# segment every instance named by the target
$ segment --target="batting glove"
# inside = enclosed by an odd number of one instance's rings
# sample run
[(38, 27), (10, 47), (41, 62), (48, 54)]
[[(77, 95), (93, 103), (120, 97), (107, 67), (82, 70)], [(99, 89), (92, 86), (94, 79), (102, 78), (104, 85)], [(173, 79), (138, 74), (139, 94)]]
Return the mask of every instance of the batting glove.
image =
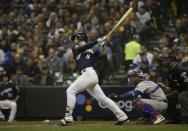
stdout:
[(103, 42), (106, 42), (104, 41), (108, 38), (105, 36), (102, 37), (97, 39), (97, 41), (99, 44)]
[(98, 44), (100, 45), (98, 46), (103, 47), (105, 45), (105, 41), (104, 41)]

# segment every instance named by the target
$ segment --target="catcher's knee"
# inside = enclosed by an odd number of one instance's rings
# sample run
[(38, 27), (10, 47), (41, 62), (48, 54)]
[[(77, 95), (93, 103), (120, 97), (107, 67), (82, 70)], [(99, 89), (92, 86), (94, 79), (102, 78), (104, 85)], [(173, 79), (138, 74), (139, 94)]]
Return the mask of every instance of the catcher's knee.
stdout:
[(143, 102), (140, 100), (135, 100), (133, 103), (135, 107), (136, 110), (139, 111), (140, 111), (143, 105)]

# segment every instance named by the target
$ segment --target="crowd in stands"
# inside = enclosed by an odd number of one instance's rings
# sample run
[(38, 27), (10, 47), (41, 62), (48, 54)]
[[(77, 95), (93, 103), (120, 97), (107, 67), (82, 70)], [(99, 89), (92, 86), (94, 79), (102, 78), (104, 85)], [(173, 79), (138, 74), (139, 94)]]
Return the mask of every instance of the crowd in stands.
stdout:
[(77, 76), (71, 48), (73, 44), (70, 38), (71, 35), (79, 31), (84, 31), (87, 33), (90, 40), (94, 40), (99, 37), (107, 34), (116, 22), (117, 22), (130, 6), (134, 7), (134, 12), (127, 22), (123, 24), (114, 34), (103, 50), (104, 55), (98, 63), (97, 67), (101, 81), (100, 83), (110, 75), (118, 71), (121, 64), (125, 64), (126, 71), (129, 67), (124, 58), (124, 52), (127, 42), (136, 41), (140, 44), (140, 49), (137, 56), (132, 60), (135, 66), (141, 68), (148, 73), (154, 74), (159, 73), (155, 71), (160, 66), (160, 62), (163, 56), (174, 53), (183, 60), (181, 61), (186, 67), (187, 63), (188, 21), (187, 10), (185, 1), (179, 0), (46, 0), (3, 0), (0, 5), (0, 65), (1, 69), (11, 74), (12, 80), (19, 85), (23, 86), (28, 85), (54, 85), (58, 82), (62, 82), (66, 79), (73, 79)]

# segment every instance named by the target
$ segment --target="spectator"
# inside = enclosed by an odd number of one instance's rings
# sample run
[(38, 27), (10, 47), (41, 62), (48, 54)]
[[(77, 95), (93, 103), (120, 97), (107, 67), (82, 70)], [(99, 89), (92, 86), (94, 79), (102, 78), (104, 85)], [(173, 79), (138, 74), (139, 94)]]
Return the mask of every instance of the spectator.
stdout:
[(52, 74), (50, 74), (48, 66), (44, 64), (42, 67), (41, 72), (40, 74), (36, 75), (34, 84), (39, 85), (46, 86), (50, 86), (54, 85), (54, 78)]
[(46, 25), (48, 28), (53, 27), (53, 29), (58, 19), (57, 14), (55, 12), (51, 12), (46, 23)]
[(74, 74), (76, 69), (76, 64), (74, 60), (74, 57), (72, 52), (68, 52), (67, 54), (66, 52), (67, 58), (67, 60), (65, 64), (63, 70), (65, 71), (63, 73), (68, 76), (71, 76), (73, 72)]
[(138, 12), (136, 12), (136, 15), (139, 21), (144, 25), (146, 25), (151, 19), (151, 17), (148, 11), (147, 12), (144, 6), (143, 6), (139, 8)]
[(169, 44), (169, 42), (167, 38), (166, 37), (162, 37), (164, 38), (159, 39), (159, 48), (160, 50), (163, 49), (163, 48), (168, 46)]
[[(65, 47), (63, 52), (67, 52), (72, 45), (69, 42), (69, 37), (73, 32), (77, 32), (84, 29), (89, 35), (91, 40), (103, 35), (110, 31), (112, 26), (118, 21), (122, 14), (128, 9), (129, 5), (133, 7), (136, 13), (133, 13), (131, 20), (122, 25), (113, 35), (110, 40), (107, 53), (108, 58), (112, 57), (110, 68), (105, 75), (110, 74), (112, 69), (113, 74), (118, 74), (120, 68), (119, 63), (122, 63), (121, 57), (123, 57), (122, 52), (124, 44), (134, 40), (135, 33), (140, 35), (140, 43), (143, 43), (148, 49), (154, 46), (159, 46), (160, 51), (167, 47), (169, 51), (173, 50), (171, 44), (171, 38), (166, 36), (168, 35), (170, 30), (174, 36), (176, 35), (180, 42), (176, 46), (182, 51), (177, 55), (182, 55), (188, 42), (187, 28), (187, 18), (185, 6), (187, 2), (180, 0), (181, 1), (173, 0), (128, 0), (110, 1), (106, 0), (98, 1), (94, 0), (88, 1), (76, 1), (72, 0), (66, 1), (49, 0), (46, 2), (37, 0), (24, 2), (22, 1), (2, 1), (0, 11), (1, 16), (0, 19), (0, 43), (2, 51), (6, 54), (5, 59), (2, 66), (12, 74), (15, 74), (16, 66), (24, 66), (28, 57), (33, 57), (34, 63), (38, 62), (38, 56), (49, 59), (48, 54), (49, 48)], [(67, 63), (67, 58), (65, 58), (67, 53), (61, 57), (62, 53), (58, 51), (59, 52), (54, 54), (61, 59), (66, 67)], [(125, 55), (125, 70), (127, 70), (133, 58)], [(53, 71), (64, 73), (61, 67), (56, 68), (55, 65)], [(155, 68), (158, 67), (158, 63), (159, 61), (154, 58), (153, 64)], [(20, 60), (14, 60), (15, 54), (19, 54)], [(130, 53), (130, 49), (127, 50), (126, 55)], [(52, 64), (53, 62), (48, 62), (48, 66)], [(83, 9), (87, 13), (83, 13)], [(144, 64), (148, 64), (146, 60)], [(157, 71), (161, 69), (162, 68), (158, 68)]]
[[(102, 47), (104, 48), (97, 49), (100, 50), (101, 54), (99, 58), (98, 57), (99, 61), (97, 61), (97, 63), (96, 67), (98, 72), (99, 82), (100, 86), (103, 82), (103, 80), (107, 79), (108, 81), (108, 77), (114, 73), (113, 71), (113, 67), (112, 56), (111, 49), (107, 46)], [(111, 70), (111, 72), (108, 71)], [(108, 53), (109, 52), (111, 53)]]
[(63, 64), (58, 56), (57, 56), (54, 48), (50, 48), (48, 52), (48, 56), (46, 60), (46, 64), (50, 70), (51, 75), (52, 74), (55, 74), (57, 72), (62, 73), (63, 67), (63, 65), (61, 64)]
[[(9, 78), (9, 75), (5, 72), (4, 71), (3, 77), (3, 81), (0, 85), (0, 109), (2, 108), (7, 107), (11, 108), (10, 109), (10, 114), (8, 120), (10, 122), (14, 120), (16, 115), (17, 109), (17, 105), (16, 101), (17, 102), (19, 98), (19, 90), (16, 85), (11, 82)], [(1, 109), (0, 111), (0, 119), (5, 120), (5, 117), (1, 111)]]
[(149, 52), (148, 51), (146, 47), (144, 45), (143, 47), (142, 45), (141, 50), (136, 56), (133, 62), (136, 66), (136, 68), (141, 68), (142, 66), (145, 70), (146, 68), (147, 73), (149, 70), (150, 69), (151, 69), (153, 65), (153, 54)]
[(0, 84), (2, 82), (3, 78), (2, 77), (4, 72), (4, 68), (2, 67), (0, 67)]
[(12, 53), (14, 54), (13, 58), (13, 62), (5, 66), (4, 65), (5, 70), (6, 70), (11, 74), (15, 74), (16, 72), (16, 68), (19, 67), (24, 67), (25, 65), (25, 63), (23, 61), (21, 56), (19, 55), (21, 54), (16, 54)]
[(141, 0), (131, 0), (133, 1), (129, 1), (131, 2), (129, 3), (131, 7), (135, 7), (134, 8), (139, 10), (140, 8), (144, 6), (144, 2)]
[(124, 63), (125, 61), (124, 65), (125, 63), (125, 72), (127, 72), (127, 70), (128, 70), (131, 63), (132, 63), (136, 56), (140, 51), (141, 47), (140, 43), (137, 42), (137, 40), (131, 40), (133, 41), (129, 41), (129, 42), (125, 44), (124, 52), (125, 56), (124, 61), (125, 59)]
[(186, 46), (184, 52), (184, 56), (181, 63), (182, 63), (182, 66), (188, 67), (188, 46)]
[(26, 74), (28, 77), (30, 83), (32, 83), (36, 80), (34, 80), (36, 75), (39, 74), (39, 70), (37, 66), (33, 61), (33, 58), (29, 57), (31, 58), (28, 58), (26, 64), (23, 68), (24, 74)]
[(68, 57), (66, 51), (67, 51), (65, 47), (66, 46), (60, 46), (58, 49), (58, 54), (57, 55), (60, 59), (61, 62), (63, 66), (63, 72), (65, 67), (66, 69), (67, 61), (68, 58), (66, 57)]
[(148, 79), (156, 83), (157, 83), (161, 82), (160, 77), (160, 73), (158, 72), (157, 71), (154, 67), (153, 69), (149, 70), (148, 75)]
[(14, 83), (18, 86), (24, 87), (32, 84), (29, 82), (29, 77), (23, 73), (23, 69), (21, 67), (17, 67), (16, 70), (16, 74), (12, 75), (12, 78), (11, 79), (13, 82)]
[(0, 47), (0, 66), (4, 63), (5, 59), (5, 53)]

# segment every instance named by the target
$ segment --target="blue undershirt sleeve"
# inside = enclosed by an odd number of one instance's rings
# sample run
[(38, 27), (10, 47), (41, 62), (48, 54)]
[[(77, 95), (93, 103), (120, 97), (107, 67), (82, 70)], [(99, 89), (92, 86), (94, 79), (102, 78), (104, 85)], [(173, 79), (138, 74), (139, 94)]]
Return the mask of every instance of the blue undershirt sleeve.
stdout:
[(141, 92), (138, 90), (132, 90), (134, 91), (130, 91), (120, 95), (119, 98), (123, 100), (132, 99), (136, 98), (138, 95), (141, 95)]

